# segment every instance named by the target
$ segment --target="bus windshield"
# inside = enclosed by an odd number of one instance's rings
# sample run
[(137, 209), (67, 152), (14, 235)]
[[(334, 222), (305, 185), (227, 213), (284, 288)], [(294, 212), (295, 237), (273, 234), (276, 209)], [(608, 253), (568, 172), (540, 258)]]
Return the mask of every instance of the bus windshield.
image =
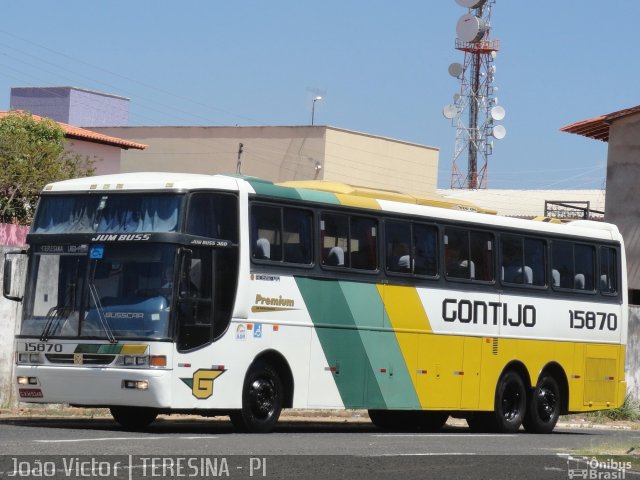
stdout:
[(35, 282), (27, 293), (20, 335), (36, 335), (43, 339), (54, 337), (78, 337), (105, 338), (114, 343), (118, 338), (169, 338), (169, 313), (173, 295), (174, 275), (177, 247), (173, 245), (157, 244), (134, 245), (110, 244), (67, 246), (49, 249), (44, 246), (36, 249), (30, 273)]
[(118, 193), (105, 195), (68, 194), (62, 195), (45, 195), (41, 198), (31, 231), (35, 234), (83, 233), (138, 232), (176, 232), (179, 224), (179, 214), (182, 195), (170, 194), (128, 194)]

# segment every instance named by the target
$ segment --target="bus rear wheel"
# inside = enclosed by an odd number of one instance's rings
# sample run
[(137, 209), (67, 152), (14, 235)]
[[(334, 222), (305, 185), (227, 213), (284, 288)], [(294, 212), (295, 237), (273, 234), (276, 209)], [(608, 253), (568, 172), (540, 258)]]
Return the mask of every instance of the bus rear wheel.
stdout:
[(259, 362), (251, 366), (245, 378), (242, 395), (242, 409), (230, 413), (230, 419), (237, 431), (251, 433), (268, 433), (272, 431), (278, 420), (283, 406), (284, 392), (283, 384), (276, 370), (269, 364)]
[(527, 411), (523, 423), (525, 430), (531, 433), (550, 433), (555, 427), (560, 415), (561, 399), (560, 389), (557, 381), (551, 376), (545, 375), (541, 377), (531, 395)]
[(144, 428), (151, 424), (156, 418), (158, 414), (156, 410), (151, 408), (137, 407), (110, 407), (110, 413), (116, 422), (126, 429), (136, 430)]

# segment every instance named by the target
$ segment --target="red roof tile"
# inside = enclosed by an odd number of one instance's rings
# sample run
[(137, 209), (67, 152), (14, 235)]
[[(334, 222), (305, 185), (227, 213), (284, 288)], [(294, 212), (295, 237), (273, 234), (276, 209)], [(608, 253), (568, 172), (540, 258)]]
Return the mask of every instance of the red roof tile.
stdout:
[(610, 125), (613, 120), (640, 112), (640, 105), (626, 109), (574, 123), (561, 128), (560, 130), (566, 132), (581, 135), (603, 141), (608, 143), (609, 137), (609, 131)]
[[(86, 129), (69, 125), (61, 122), (57, 122), (63, 130), (66, 138), (82, 140), (95, 143), (114, 146), (124, 149), (137, 149), (142, 150), (147, 148), (147, 145), (142, 144), (123, 139), (102, 134)], [(16, 111), (5, 112), (5, 111), (0, 113), (0, 118), (13, 114), (20, 114), (26, 112)], [(37, 115), (30, 114), (32, 118), (38, 121), (45, 118)]]

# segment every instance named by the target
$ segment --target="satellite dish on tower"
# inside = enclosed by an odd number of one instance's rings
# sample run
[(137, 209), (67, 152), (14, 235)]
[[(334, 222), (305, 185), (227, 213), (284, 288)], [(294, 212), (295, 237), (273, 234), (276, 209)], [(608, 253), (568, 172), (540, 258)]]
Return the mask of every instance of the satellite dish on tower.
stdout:
[(461, 98), (462, 97), (460, 93), (455, 93), (453, 96), (454, 103), (457, 103)]
[(448, 70), (449, 74), (453, 77), (458, 78), (462, 75), (463, 71), (463, 65), (459, 63), (452, 63), (448, 68)]
[(506, 110), (501, 106), (495, 105), (497, 106), (492, 107), (490, 111), (490, 115), (493, 120), (499, 121), (504, 119), (506, 114)]
[(459, 39), (467, 43), (475, 43), (481, 40), (487, 31), (487, 28), (485, 20), (472, 14), (464, 14), (458, 21), (456, 28), (456, 32)]
[(493, 127), (492, 132), (492, 136), (497, 139), (499, 140), (503, 139), (506, 135), (506, 128), (501, 125), (497, 125)]
[(446, 105), (443, 109), (443, 116), (448, 119), (452, 119), (456, 116), (457, 112), (456, 106), (448, 104), (450, 105)]
[(456, 3), (463, 7), (470, 8), (478, 8), (485, 4), (487, 0), (456, 0)]

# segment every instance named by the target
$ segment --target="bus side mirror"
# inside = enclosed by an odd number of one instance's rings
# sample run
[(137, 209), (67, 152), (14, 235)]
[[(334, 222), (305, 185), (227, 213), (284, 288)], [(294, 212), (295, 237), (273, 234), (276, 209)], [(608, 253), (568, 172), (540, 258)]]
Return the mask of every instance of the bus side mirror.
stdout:
[(24, 283), (23, 274), (23, 268), (26, 257), (26, 251), (22, 251), (18, 252), (9, 252), (5, 253), (3, 277), (3, 296), (9, 300), (21, 302), (23, 298), (23, 287)]

